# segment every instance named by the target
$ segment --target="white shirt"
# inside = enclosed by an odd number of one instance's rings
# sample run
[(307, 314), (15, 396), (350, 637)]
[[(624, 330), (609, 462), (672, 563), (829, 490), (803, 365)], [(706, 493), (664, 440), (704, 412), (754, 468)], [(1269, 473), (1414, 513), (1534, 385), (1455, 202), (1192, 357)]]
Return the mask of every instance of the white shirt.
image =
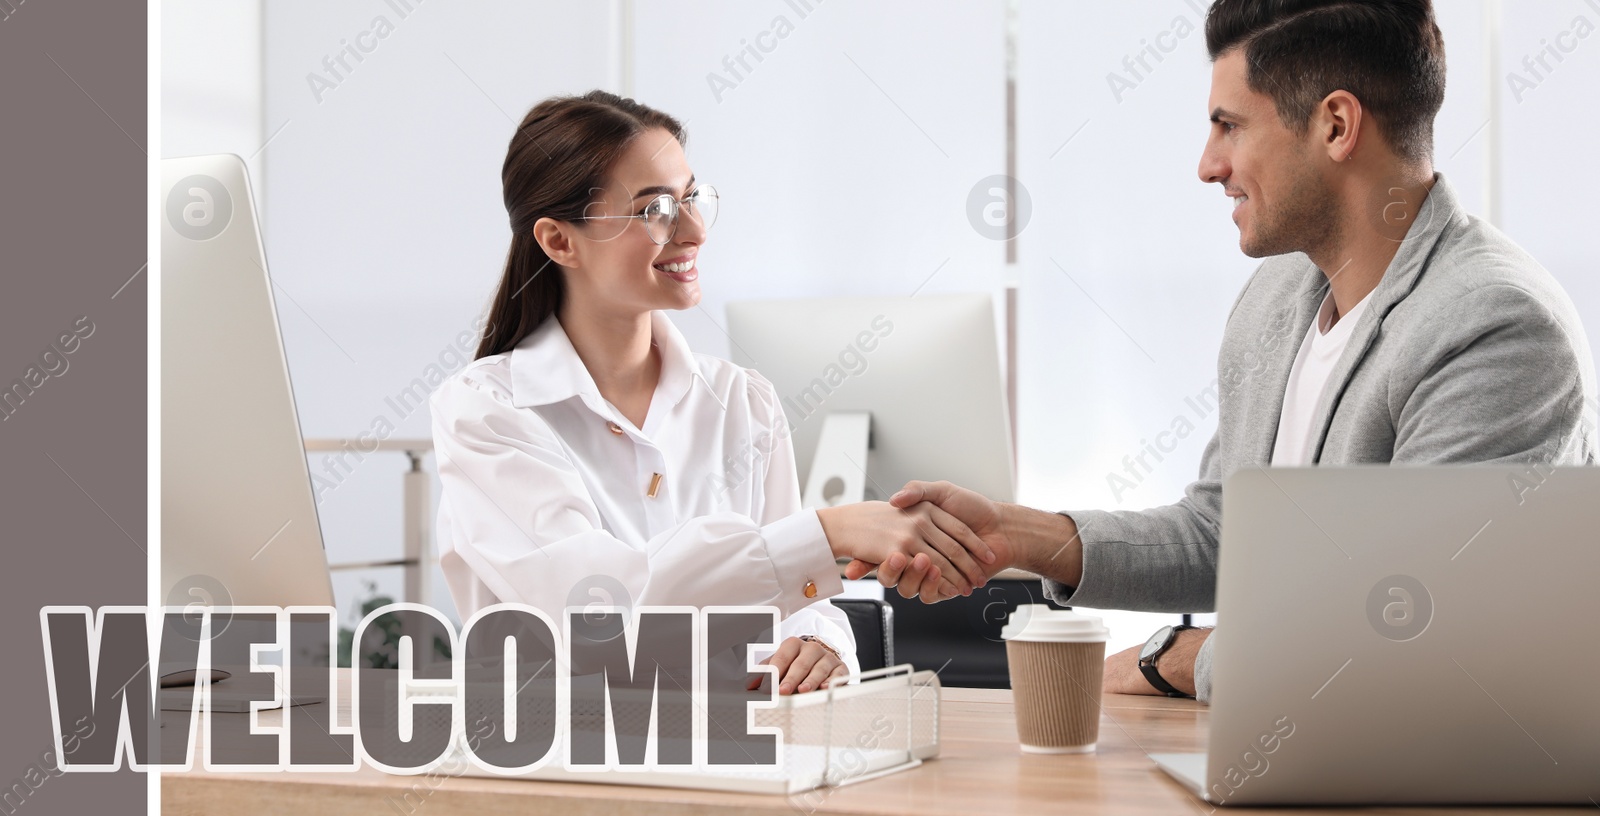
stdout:
[[(438, 517), (441, 566), (462, 620), (496, 601), (521, 602), (542, 609), (559, 623), (566, 608), (601, 603), (622, 606), (771, 605), (784, 617), (777, 640), (810, 632), (844, 654), (852, 672), (860, 670), (848, 618), (825, 598), (843, 591), (838, 569), (815, 511), (802, 511), (789, 427), (774, 389), (760, 374), (712, 357), (694, 354), (666, 316), (656, 311), (650, 320), (662, 370), (642, 428), (637, 428), (602, 396), (557, 319), (552, 317), (509, 352), (477, 359), (438, 387), (430, 399), (436, 457), (443, 486)], [(807, 582), (815, 583), (815, 598), (805, 597)], [(654, 497), (646, 495), (659, 473)]]
[(1331, 288), (1308, 330), (1290, 372), (1271, 462), (1273, 466), (1306, 466), (1312, 464), (1312, 446), (1319, 429), (1312, 427), (1316, 420), (1315, 412), (1329, 383), (1330, 378), (1370, 298), (1370, 293), (1332, 325), (1328, 325), (1333, 317), (1335, 305)]

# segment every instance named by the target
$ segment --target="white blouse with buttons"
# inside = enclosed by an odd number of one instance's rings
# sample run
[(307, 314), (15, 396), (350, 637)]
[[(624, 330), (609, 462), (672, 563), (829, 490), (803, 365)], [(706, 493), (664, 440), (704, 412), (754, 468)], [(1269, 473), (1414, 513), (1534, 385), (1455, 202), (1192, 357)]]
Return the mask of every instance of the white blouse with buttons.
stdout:
[(716, 358), (691, 353), (682, 336), (662, 312), (652, 313), (653, 342), (661, 355), (661, 374), (642, 428), (637, 428), (602, 397), (557, 319), (549, 319), (510, 352), (477, 359), (441, 385), (430, 398), (436, 458), (443, 486), (438, 517), (441, 566), (462, 620), (496, 601), (521, 602), (542, 609), (558, 622), (565, 609), (599, 602), (630, 606), (770, 605), (784, 617), (778, 639), (813, 633), (843, 653), (853, 673), (860, 668), (848, 619), (825, 598), (843, 591), (835, 561), (815, 512), (801, 509), (793, 450), (786, 420), (772, 385), (757, 373)]

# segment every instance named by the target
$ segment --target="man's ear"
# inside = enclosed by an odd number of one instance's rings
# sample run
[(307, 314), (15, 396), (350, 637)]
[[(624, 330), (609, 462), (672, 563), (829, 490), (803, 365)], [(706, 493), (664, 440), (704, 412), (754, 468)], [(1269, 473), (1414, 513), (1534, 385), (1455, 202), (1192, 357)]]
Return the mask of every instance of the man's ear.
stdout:
[(579, 267), (573, 231), (575, 227), (571, 223), (559, 221), (547, 217), (538, 219), (533, 227), (533, 235), (547, 257), (559, 266), (570, 269)]
[(1361, 132), (1364, 116), (1364, 110), (1359, 100), (1348, 91), (1338, 90), (1329, 94), (1314, 112), (1311, 126), (1313, 131), (1323, 143), (1322, 147), (1332, 161), (1341, 162), (1348, 160), (1357, 147)]

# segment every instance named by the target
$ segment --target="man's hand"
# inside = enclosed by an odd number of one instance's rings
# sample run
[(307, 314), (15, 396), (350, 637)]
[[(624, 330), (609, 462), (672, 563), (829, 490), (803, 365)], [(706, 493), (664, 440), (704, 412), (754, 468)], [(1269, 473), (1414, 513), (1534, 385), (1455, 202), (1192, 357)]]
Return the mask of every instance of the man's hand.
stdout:
[(988, 577), (979, 559), (986, 564), (997, 559), (994, 553), (965, 523), (935, 505), (922, 502), (902, 509), (883, 502), (863, 502), (818, 510), (819, 519), (834, 555), (853, 558), (845, 577), (860, 578), (876, 566), (880, 584), (896, 587), (903, 598), (921, 597), (925, 604), (972, 592), (973, 588), (984, 585)]
[[(1156, 666), (1162, 677), (1177, 690), (1192, 696), (1196, 693), (1194, 666), (1199, 650), (1212, 631), (1209, 627), (1179, 631), (1165, 652), (1158, 656)], [(1111, 693), (1163, 696), (1163, 692), (1156, 689), (1147, 681), (1138, 665), (1142, 644), (1113, 655), (1106, 660), (1103, 672), (1103, 691)]]

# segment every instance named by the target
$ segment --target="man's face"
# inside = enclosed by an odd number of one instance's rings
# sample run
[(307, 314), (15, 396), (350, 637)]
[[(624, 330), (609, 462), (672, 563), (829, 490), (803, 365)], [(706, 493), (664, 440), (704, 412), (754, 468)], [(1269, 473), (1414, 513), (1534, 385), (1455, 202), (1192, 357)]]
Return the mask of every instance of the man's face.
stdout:
[(1300, 136), (1280, 121), (1271, 98), (1248, 87), (1245, 48), (1236, 48), (1215, 60), (1209, 105), (1212, 127), (1198, 168), (1201, 181), (1219, 183), (1235, 202), (1232, 218), (1240, 231), (1240, 249), (1249, 257), (1261, 257), (1315, 249), (1337, 230), (1337, 206), (1322, 172), (1313, 131)]

